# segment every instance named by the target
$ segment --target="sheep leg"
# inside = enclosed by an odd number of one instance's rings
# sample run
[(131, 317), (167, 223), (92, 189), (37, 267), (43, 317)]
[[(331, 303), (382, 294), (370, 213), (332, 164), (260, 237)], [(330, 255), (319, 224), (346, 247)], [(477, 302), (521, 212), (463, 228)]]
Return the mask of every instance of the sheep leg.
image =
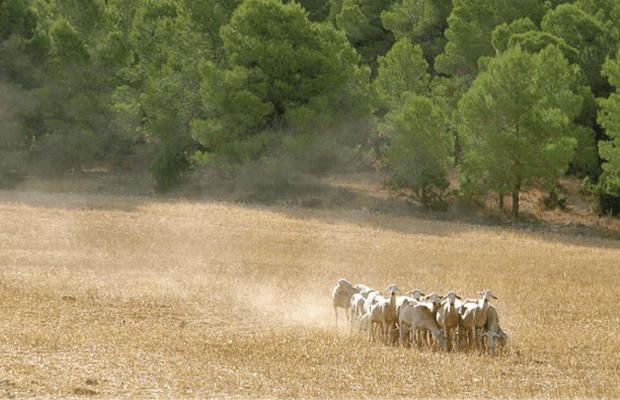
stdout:
[(387, 323), (388, 322), (383, 321), (382, 324), (382, 332), (383, 330), (382, 338), (382, 342), (387, 345), (389, 345), (389, 341), (390, 327)]
[(337, 330), (338, 326), (337, 324), (338, 316), (337, 307), (338, 306), (334, 305), (335, 319), (335, 327)]
[(381, 331), (380, 336), (382, 342), (384, 340), (384, 336), (385, 332), (384, 331), (383, 324), (379, 323), (377, 323), (377, 329), (380, 329)]
[(420, 330), (416, 328), (412, 328), (413, 330), (413, 334), (415, 343), (418, 348), (420, 348), (422, 344), (422, 337), (421, 330)]
[(475, 327), (476, 335), (476, 344), (478, 348), (478, 349), (482, 349), (482, 329), (476, 328)]
[(399, 331), (399, 339), (403, 344), (403, 346), (406, 346), (406, 341), (405, 339), (408, 334), (407, 330), (404, 326), (402, 322), (399, 325), (400, 330)]

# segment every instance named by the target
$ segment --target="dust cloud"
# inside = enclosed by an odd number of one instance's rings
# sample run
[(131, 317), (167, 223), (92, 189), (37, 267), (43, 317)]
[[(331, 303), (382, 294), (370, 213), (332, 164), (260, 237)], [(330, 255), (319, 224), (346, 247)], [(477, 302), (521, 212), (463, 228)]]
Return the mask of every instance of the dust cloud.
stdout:
[[(333, 327), (334, 321), (334, 313), (330, 297), (323, 293), (317, 293), (298, 291), (291, 291), (287, 293), (275, 286), (268, 284), (253, 284), (251, 290), (242, 289), (235, 292), (234, 301), (246, 307), (248, 312), (253, 318), (258, 319), (261, 325), (270, 325), (291, 328), (324, 329)], [(344, 315), (340, 309), (339, 319), (344, 322)]]

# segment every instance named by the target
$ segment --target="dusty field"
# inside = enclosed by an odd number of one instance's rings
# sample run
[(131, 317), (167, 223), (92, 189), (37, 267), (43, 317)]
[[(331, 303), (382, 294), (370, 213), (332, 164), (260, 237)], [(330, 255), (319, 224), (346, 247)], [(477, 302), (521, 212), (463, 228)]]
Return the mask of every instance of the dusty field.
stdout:
[[(542, 233), (528, 233), (409, 217), (388, 216), (366, 211), (242, 206), (215, 202), (165, 201), (147, 197), (50, 193), (28, 191), (0, 191), (0, 398), (569, 398), (620, 398), (620, 315), (616, 306), (620, 278), (618, 241), (583, 236), (578, 238)], [(341, 277), (382, 289), (394, 282), (402, 288), (441, 292), (455, 290), (465, 297), (487, 287), (497, 294), (501, 325), (511, 338), (506, 353), (496, 356), (386, 347), (335, 329), (330, 293), (336, 281)]]

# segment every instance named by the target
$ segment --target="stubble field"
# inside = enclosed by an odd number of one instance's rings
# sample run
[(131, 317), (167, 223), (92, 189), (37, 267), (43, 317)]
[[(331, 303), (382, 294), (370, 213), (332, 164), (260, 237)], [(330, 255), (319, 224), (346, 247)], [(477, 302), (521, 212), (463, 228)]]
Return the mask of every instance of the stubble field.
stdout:
[[(497, 228), (357, 211), (245, 206), (213, 202), (168, 201), (124, 196), (52, 194), (33, 191), (0, 192), (0, 398), (546, 398), (619, 398), (620, 394), (620, 314), (617, 304), (620, 284), (620, 246), (615, 240), (508, 231)], [(511, 336), (507, 349), (500, 355), (387, 347), (335, 327), (330, 291), (339, 278), (381, 289), (394, 282), (401, 288), (443, 293), (453, 289), (466, 298), (485, 288), (493, 290), (503, 329)]]

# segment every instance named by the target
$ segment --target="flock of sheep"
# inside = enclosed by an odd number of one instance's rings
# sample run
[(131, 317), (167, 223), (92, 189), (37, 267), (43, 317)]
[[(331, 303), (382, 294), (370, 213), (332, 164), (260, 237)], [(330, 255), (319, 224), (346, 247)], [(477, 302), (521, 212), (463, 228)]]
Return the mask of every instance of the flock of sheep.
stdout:
[(445, 350), (479, 349), (493, 353), (497, 344), (502, 347), (507, 344), (508, 336), (500, 327), (497, 310), (489, 301), (496, 298), (489, 289), (479, 293), (481, 298), (464, 300), (452, 290), (443, 296), (436, 293), (425, 295), (417, 289), (408, 292), (408, 296), (396, 296), (399, 289), (394, 283), (385, 289), (387, 297), (363, 284), (352, 285), (345, 279), (339, 279), (332, 293), (337, 329), (338, 323), (338, 308), (343, 308), (348, 322), (352, 328), (367, 332), (370, 341), (375, 340), (377, 331), (380, 331), (381, 341), (385, 344), (403, 345), (409, 348), (413, 340), (420, 347), (423, 343), (431, 344), (434, 340), (439, 347)]

